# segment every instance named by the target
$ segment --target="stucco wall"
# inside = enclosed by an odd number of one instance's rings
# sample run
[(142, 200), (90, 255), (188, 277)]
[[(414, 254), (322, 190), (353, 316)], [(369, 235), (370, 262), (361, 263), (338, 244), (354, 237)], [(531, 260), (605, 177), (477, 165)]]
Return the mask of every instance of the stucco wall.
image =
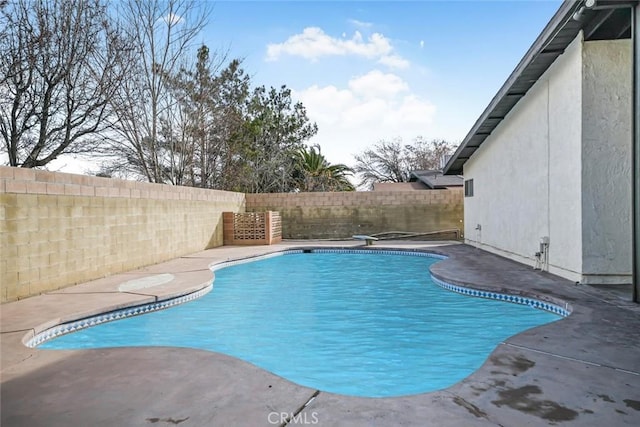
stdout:
[(549, 248), (550, 264), (550, 271), (579, 282), (582, 269), (581, 209), (582, 189), (581, 177), (582, 113), (581, 109), (582, 87), (582, 63), (581, 59), (582, 39), (580, 35), (548, 71), (549, 77), (547, 81), (549, 95), (548, 118), (549, 133), (548, 174), (545, 181), (549, 194), (549, 230), (550, 244)]
[(462, 229), (463, 211), (462, 188), (443, 190), (405, 191), (385, 191), (283, 194), (246, 194), (246, 211), (258, 211), (271, 210), (281, 212), (283, 239), (316, 239), (349, 238), (355, 234), (367, 234), (391, 231), (426, 232), (450, 229)]
[(618, 283), (631, 281), (631, 187), (631, 105), (632, 101), (631, 56), (631, 43), (627, 40), (610, 41), (591, 41), (585, 43), (583, 53), (583, 89), (582, 106), (583, 116), (582, 187), (583, 191), (582, 206), (583, 228), (582, 232), (583, 248), (583, 283)]
[[(474, 197), (465, 198), (465, 235), (468, 243), (531, 265), (541, 237), (550, 237), (549, 255), (550, 271), (566, 278), (585, 283), (622, 283), (629, 280), (622, 274), (608, 277), (609, 272), (630, 272), (630, 121), (630, 105), (631, 99), (629, 41), (584, 43), (579, 35), (520, 101), (464, 166), (464, 179), (474, 179)], [(478, 223), (482, 227), (480, 232), (475, 230)]]
[[(533, 263), (535, 252), (539, 250), (540, 237), (550, 236), (550, 270), (567, 277), (577, 278), (581, 267), (581, 254), (575, 252), (576, 243), (572, 236), (580, 236), (579, 218), (580, 194), (579, 167), (571, 164), (565, 169), (555, 159), (580, 158), (580, 81), (581, 77), (580, 40), (574, 42), (520, 101), (464, 166), (464, 179), (474, 179), (474, 196), (465, 198), (465, 235), (469, 243), (522, 262)], [(482, 227), (479, 234), (475, 229), (478, 223)]]
[(222, 211), (244, 211), (244, 194), (110, 179), (16, 168), (0, 167), (0, 230), (1, 234), (0, 283), (1, 302), (14, 300), (166, 260), (207, 248), (223, 245)]
[[(510, 256), (526, 256), (535, 252), (538, 239), (548, 233), (547, 224), (547, 208), (548, 204), (546, 180), (547, 168), (547, 137), (548, 131), (546, 117), (547, 91), (546, 84), (537, 84), (529, 92), (526, 100), (520, 101), (510, 113), (507, 119), (500, 125), (466, 164), (464, 170), (465, 180), (474, 179), (474, 196), (465, 198), (465, 236), (469, 241), (486, 249), (498, 249)], [(481, 230), (476, 231), (478, 224)]]

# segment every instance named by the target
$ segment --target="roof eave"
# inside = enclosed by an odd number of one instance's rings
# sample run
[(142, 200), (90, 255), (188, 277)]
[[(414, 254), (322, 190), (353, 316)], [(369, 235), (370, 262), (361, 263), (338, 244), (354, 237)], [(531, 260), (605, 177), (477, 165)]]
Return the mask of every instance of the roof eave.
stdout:
[[(463, 165), (488, 136), (491, 132), (480, 132), (480, 128), (490, 120), (498, 121), (493, 128), (503, 120), (504, 116), (492, 117), (497, 106), (506, 99), (513, 97), (513, 105), (526, 94), (535, 81), (524, 91), (511, 91), (515, 83), (522, 77), (533, 62), (539, 57), (554, 38), (573, 17), (576, 12), (583, 6), (585, 0), (565, 0), (511, 74), (475, 123), (467, 135), (451, 157), (443, 169), (443, 173), (447, 175), (461, 175), (463, 171)], [(565, 50), (561, 51), (554, 51), (549, 53), (554, 56), (553, 61)], [(475, 137), (475, 144), (473, 147), (471, 141)], [(468, 153), (462, 155), (466, 149)], [(581, 30), (577, 29), (576, 34)]]

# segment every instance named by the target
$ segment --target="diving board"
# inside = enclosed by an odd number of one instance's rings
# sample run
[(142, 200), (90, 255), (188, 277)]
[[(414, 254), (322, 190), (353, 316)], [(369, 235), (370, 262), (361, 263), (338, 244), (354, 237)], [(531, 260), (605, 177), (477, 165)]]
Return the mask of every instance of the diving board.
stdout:
[(377, 238), (372, 236), (366, 235), (353, 235), (352, 238), (356, 240), (361, 240), (365, 241), (366, 246), (369, 246), (373, 244), (373, 240), (374, 241), (380, 240)]

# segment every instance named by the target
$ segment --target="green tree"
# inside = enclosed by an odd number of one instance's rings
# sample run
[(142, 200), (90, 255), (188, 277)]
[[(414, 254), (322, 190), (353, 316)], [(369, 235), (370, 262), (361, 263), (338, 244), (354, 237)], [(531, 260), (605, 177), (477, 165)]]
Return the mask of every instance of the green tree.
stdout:
[(240, 66), (240, 60), (233, 60), (220, 74), (217, 79), (217, 92), (216, 115), (217, 119), (213, 124), (213, 129), (216, 140), (214, 144), (217, 148), (212, 157), (216, 159), (215, 178), (211, 182), (213, 188), (229, 190), (236, 190), (240, 188), (238, 176), (242, 173), (244, 166), (243, 155), (246, 147), (241, 138), (247, 116), (247, 105), (249, 94), (250, 78)]
[(198, 49), (196, 65), (190, 69), (183, 68), (168, 80), (172, 95), (177, 99), (177, 105), (172, 109), (175, 113), (165, 125), (162, 133), (166, 139), (171, 141), (176, 159), (174, 163), (182, 174), (182, 180), (178, 184), (210, 188), (226, 189), (230, 184), (227, 177), (232, 176), (237, 150), (235, 136), (241, 131), (246, 112), (246, 104), (249, 91), (249, 78), (240, 67), (240, 60), (234, 59), (224, 69), (220, 70), (224, 57), (210, 57), (209, 50), (204, 44)]
[(298, 183), (298, 190), (304, 192), (329, 191), (354, 191), (355, 189), (348, 177), (352, 175), (352, 169), (343, 164), (332, 164), (322, 155), (319, 147), (313, 147), (309, 148), (303, 147), (298, 152), (298, 167), (294, 174)]
[(277, 90), (273, 87), (267, 90), (263, 85), (255, 89), (247, 105), (247, 117), (238, 141), (242, 147), (242, 159), (243, 165), (236, 190), (252, 193), (273, 192), (290, 192), (296, 189), (295, 171), (298, 151), (308, 139), (317, 133), (317, 125), (309, 121), (302, 103), (292, 101), (291, 90), (284, 86)]
[[(160, 67), (154, 72), (162, 74), (163, 88), (162, 107), (158, 112), (156, 138), (149, 137), (153, 125), (147, 120), (154, 112), (152, 107), (140, 121), (124, 120), (134, 138), (128, 140), (125, 159), (131, 168), (149, 179), (177, 184), (244, 192), (285, 192), (297, 190), (293, 175), (296, 165), (296, 153), (306, 140), (317, 132), (317, 126), (308, 119), (303, 105), (292, 100), (290, 90), (283, 85), (279, 90), (262, 86), (250, 91), (250, 79), (241, 67), (241, 60), (233, 60), (223, 68), (224, 57), (211, 57), (208, 47), (202, 45), (197, 52), (197, 59), (192, 67), (181, 67), (177, 72), (165, 71)], [(131, 142), (142, 136), (138, 145)], [(142, 108), (144, 104), (128, 103)]]

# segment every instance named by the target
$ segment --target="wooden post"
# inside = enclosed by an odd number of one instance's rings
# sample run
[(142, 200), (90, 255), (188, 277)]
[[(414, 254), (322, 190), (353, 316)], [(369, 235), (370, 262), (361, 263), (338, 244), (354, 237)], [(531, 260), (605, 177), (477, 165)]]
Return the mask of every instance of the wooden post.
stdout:
[(223, 245), (232, 245), (235, 243), (234, 240), (235, 229), (234, 228), (234, 220), (235, 212), (223, 212)]
[(267, 245), (271, 245), (272, 241), (272, 226), (271, 228), (272, 220), (271, 211), (266, 211), (265, 213), (264, 211), (265, 219), (265, 237), (266, 243)]

